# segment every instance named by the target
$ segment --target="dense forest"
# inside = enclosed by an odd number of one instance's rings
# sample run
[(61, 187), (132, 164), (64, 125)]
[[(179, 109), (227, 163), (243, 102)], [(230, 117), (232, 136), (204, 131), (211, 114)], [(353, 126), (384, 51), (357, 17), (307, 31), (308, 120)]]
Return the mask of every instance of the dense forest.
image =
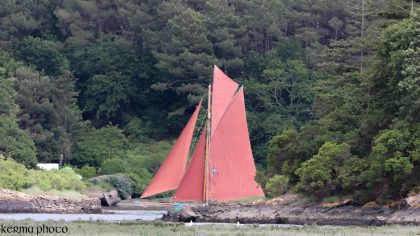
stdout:
[(217, 65), (234, 80), (244, 85), (250, 135), (258, 173), (256, 177), (271, 197), (291, 190), (319, 197), (350, 195), (361, 201), (375, 200), (381, 202), (400, 198), (420, 189), (420, 19), (419, 1), (401, 0), (189, 0), (3, 0), (0, 9), (0, 154), (33, 168), (37, 162), (61, 162), (72, 167), (86, 179), (99, 175), (123, 173), (135, 182), (137, 192), (141, 193), (191, 114), (200, 98), (206, 96), (206, 88), (211, 79), (213, 65)]

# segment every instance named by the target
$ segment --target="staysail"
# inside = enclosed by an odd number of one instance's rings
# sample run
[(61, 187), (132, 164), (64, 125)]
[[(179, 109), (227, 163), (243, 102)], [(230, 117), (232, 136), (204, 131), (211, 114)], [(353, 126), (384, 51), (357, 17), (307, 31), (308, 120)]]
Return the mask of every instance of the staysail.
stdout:
[(246, 115), (243, 88), (240, 88), (233, 98), (221, 117), (219, 123), (215, 129), (210, 140), (211, 150), (208, 160), (208, 200), (228, 200), (245, 198), (250, 197), (264, 196), (262, 189), (254, 179), (256, 172), (248, 131)]
[(141, 198), (143, 198), (164, 192), (175, 189), (177, 188), (185, 173), (186, 164), (187, 162), (193, 134), (196, 123), (201, 106), (202, 101), (201, 100), (195, 111), (180, 135), (175, 144), (150, 183), (142, 194)]
[(203, 187), (204, 177), (204, 159), (205, 151), (206, 131), (206, 127), (204, 127), (198, 143), (194, 152), (191, 158), (189, 165), (185, 174), (174, 195), (173, 200), (178, 201), (204, 201), (204, 197), (203, 195), (204, 191)]

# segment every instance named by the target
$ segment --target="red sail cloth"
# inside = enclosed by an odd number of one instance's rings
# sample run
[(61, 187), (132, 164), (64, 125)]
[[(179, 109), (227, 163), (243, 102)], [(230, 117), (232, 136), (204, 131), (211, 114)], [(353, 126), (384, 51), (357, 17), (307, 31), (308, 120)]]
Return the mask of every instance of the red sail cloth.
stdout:
[(261, 188), (254, 179), (256, 172), (247, 126), (243, 89), (241, 88), (234, 97), (221, 118), (219, 125), (212, 135), (210, 142), (211, 148), (208, 166), (209, 175), (208, 190), (208, 196), (209, 200), (229, 200), (260, 196), (265, 196)]
[(186, 172), (174, 195), (173, 200), (176, 201), (204, 201), (204, 165), (205, 151), (206, 131), (206, 127), (204, 127), (199, 140)]
[(142, 194), (141, 198), (143, 198), (157, 194), (167, 191), (172, 190), (177, 188), (184, 175), (192, 138), (202, 101), (201, 100), (197, 107), (175, 144), (172, 148), (169, 154), (160, 167), (158, 171), (150, 183)]
[(212, 102), (212, 106), (211, 131), (212, 137), (214, 132), (217, 127), (220, 120), (222, 116), (230, 102), (234, 94), (238, 87), (238, 84), (231, 79), (226, 75), (216, 66), (214, 66), (213, 85)]

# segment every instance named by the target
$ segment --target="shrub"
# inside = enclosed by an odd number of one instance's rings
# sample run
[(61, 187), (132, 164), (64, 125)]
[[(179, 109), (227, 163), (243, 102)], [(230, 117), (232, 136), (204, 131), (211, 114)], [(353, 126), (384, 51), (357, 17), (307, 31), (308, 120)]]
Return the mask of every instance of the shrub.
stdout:
[(35, 170), (33, 169), (29, 170), (22, 165), (13, 160), (6, 160), (0, 155), (0, 169), (2, 170), (0, 173), (0, 187), (15, 190), (20, 190), (34, 186), (37, 186), (44, 191), (55, 190), (75, 190), (81, 192), (85, 190), (86, 188), (85, 184), (79, 178), (74, 171), (69, 168), (64, 168), (60, 170)]
[(257, 170), (255, 177), (256, 182), (260, 184), (260, 186), (266, 186), (266, 184), (269, 178), (268, 177), (265, 173), (264, 171)]
[(279, 196), (280, 195), (285, 193), (288, 189), (289, 179), (287, 176), (281, 175), (275, 175), (269, 179), (268, 180), (266, 183), (265, 188), (266, 194), (271, 197)]
[[(0, 109), (0, 153), (2, 153), (7, 157), (12, 158), (18, 162), (28, 166), (34, 167), (37, 162), (35, 145), (29, 135), (24, 131), (19, 128), (18, 124), (14, 118), (1, 115), (1, 106)], [(0, 93), (1, 96), (1, 90)]]
[(104, 175), (89, 179), (88, 182), (89, 182), (95, 185), (106, 186), (108, 183), (118, 191), (118, 194), (121, 199), (126, 199), (133, 195), (135, 192), (135, 182), (127, 176), (123, 174), (119, 174), (115, 175)]
[(300, 177), (300, 181), (298, 184), (298, 188), (302, 191), (312, 194), (316, 194), (321, 197), (331, 194), (332, 191), (336, 189), (338, 184), (337, 175), (339, 173), (344, 161), (351, 159), (350, 146), (345, 143), (339, 144), (327, 142), (319, 149), (318, 154), (303, 163), (300, 168), (296, 170), (296, 174)]
[(29, 176), (32, 180), (31, 181), (31, 186), (35, 185), (39, 186), (42, 190), (46, 191), (53, 190), (75, 190), (81, 192), (86, 191), (86, 186), (80, 178), (76, 174), (72, 169), (68, 168), (64, 168), (60, 170), (50, 170), (48, 171), (44, 170), (29, 170)]
[(75, 169), (75, 172), (83, 177), (83, 179), (87, 179), (86, 180), (94, 177), (97, 176), (95, 168), (88, 165), (86, 165), (79, 169)]
[(28, 170), (21, 164), (20, 164), (13, 160), (9, 159), (4, 159), (4, 158), (0, 153), (0, 187), (3, 188), (15, 190), (19, 190), (23, 188), (30, 187), (30, 178), (28, 178)]
[(151, 173), (146, 170), (145, 168), (142, 168), (137, 171), (128, 173), (128, 175), (135, 183), (135, 192), (133, 196), (134, 197), (138, 197), (138, 195), (141, 195), (147, 186), (150, 182), (152, 178), (152, 177)]
[(418, 181), (418, 175), (419, 167), (417, 157), (420, 145), (418, 137), (420, 136), (420, 127), (414, 125), (410, 130), (400, 129), (391, 129), (381, 131), (375, 138), (371, 154), (369, 157), (369, 169), (362, 175), (361, 179), (365, 182), (367, 195), (368, 194), (378, 202), (386, 201), (393, 198), (404, 196), (408, 193), (410, 189), (417, 185)]
[(119, 159), (114, 158), (112, 159), (106, 160), (102, 163), (100, 172), (102, 175), (106, 175), (120, 173), (125, 173), (126, 171), (126, 163), (123, 161), (125, 160)]
[(125, 175), (119, 174), (121, 175), (115, 175), (111, 176), (110, 181), (111, 184), (116, 188), (121, 199), (126, 199), (131, 197), (131, 196), (135, 191), (135, 182), (127, 176)]

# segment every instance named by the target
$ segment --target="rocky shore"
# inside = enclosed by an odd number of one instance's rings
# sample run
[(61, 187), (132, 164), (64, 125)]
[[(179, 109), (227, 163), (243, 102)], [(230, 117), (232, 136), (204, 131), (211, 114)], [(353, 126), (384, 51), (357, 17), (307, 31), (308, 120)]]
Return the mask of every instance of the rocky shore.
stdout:
[(410, 205), (410, 203), (406, 202), (392, 206), (381, 206), (371, 203), (362, 206), (350, 201), (345, 201), (332, 204), (303, 204), (299, 203), (293, 199), (284, 199), (280, 198), (269, 201), (261, 202), (256, 202), (247, 204), (233, 203), (220, 205), (198, 206), (188, 208), (178, 212), (174, 211), (169, 212), (164, 216), (164, 220), (187, 222), (219, 222), (265, 224), (296, 224), (303, 225), (307, 224), (328, 225), (344, 225), (373, 226), (393, 224), (405, 224), (420, 225), (420, 209), (417, 204)]
[(101, 204), (99, 199), (93, 198), (73, 199), (55, 196), (45, 195), (39, 195), (35, 196), (19, 192), (4, 189), (0, 189), (0, 213), (101, 213)]

